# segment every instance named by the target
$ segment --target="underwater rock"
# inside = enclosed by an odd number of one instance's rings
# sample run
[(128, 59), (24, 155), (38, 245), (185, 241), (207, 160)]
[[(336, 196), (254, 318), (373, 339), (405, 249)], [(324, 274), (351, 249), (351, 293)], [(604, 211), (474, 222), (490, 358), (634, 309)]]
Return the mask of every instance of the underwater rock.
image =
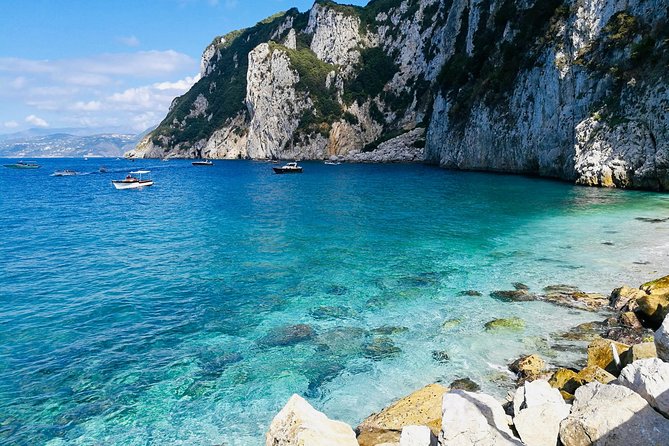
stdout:
[(475, 297), (482, 296), (482, 293), (478, 291), (474, 290), (465, 290), (461, 291), (456, 295), (461, 296), (468, 296)]
[(356, 356), (360, 355), (364, 341), (368, 336), (368, 331), (359, 327), (336, 327), (331, 329), (320, 332), (315, 339), (320, 351), (327, 351), (332, 355), (336, 355), (340, 357), (352, 356)]
[(525, 284), (520, 282), (516, 282), (512, 283), (512, 287), (513, 286), (515, 290), (520, 291), (529, 291), (530, 287)]
[(200, 357), (199, 360), (201, 371), (197, 376), (207, 379), (216, 379), (231, 365), (243, 360), (242, 354), (238, 352), (225, 353), (221, 354), (216, 354), (212, 352), (207, 352)]
[(658, 218), (640, 217), (636, 217), (635, 219), (639, 221), (650, 223), (662, 223), (668, 221), (669, 221), (669, 218)]
[(384, 336), (375, 337), (370, 341), (364, 344), (362, 348), (364, 356), (370, 359), (379, 360), (395, 356), (402, 351), (401, 349), (395, 345), (391, 338)]
[(330, 358), (319, 355), (315, 355), (303, 364), (304, 376), (309, 380), (308, 388), (306, 396), (316, 398), (320, 396), (320, 387), (336, 378), (346, 367), (339, 358), (335, 357)]
[(288, 346), (313, 339), (315, 335), (314, 329), (309, 324), (298, 324), (274, 328), (265, 336), (259, 340), (259, 344), (267, 347)]
[(448, 330), (453, 328), (461, 324), (461, 320), (456, 318), (452, 319), (448, 319), (444, 321), (441, 325), (442, 329)]
[(432, 351), (432, 358), (437, 362), (442, 364), (446, 363), (450, 360), (449, 356), (446, 351), (437, 350), (433, 350), (435, 351)]
[(498, 290), (490, 292), (490, 296), (495, 299), (506, 302), (517, 302), (532, 301), (537, 300), (537, 296), (531, 293), (526, 290), (520, 289), (522, 290)]
[(325, 290), (327, 294), (334, 295), (343, 295), (348, 293), (349, 289), (345, 286), (336, 284), (333, 284), (328, 286)]
[(408, 327), (400, 326), (395, 326), (385, 325), (371, 330), (372, 334), (387, 335), (392, 335), (396, 334), (403, 333), (409, 330)]
[(525, 322), (523, 319), (516, 317), (509, 318), (505, 318), (495, 319), (488, 322), (484, 325), (486, 330), (490, 331), (497, 330), (503, 330), (522, 331), (525, 327)]
[(593, 311), (603, 308), (609, 304), (609, 298), (597, 293), (586, 293), (573, 286), (567, 285), (551, 285), (543, 289), (544, 294), (540, 298), (545, 301), (567, 307)]
[(466, 376), (465, 378), (460, 378), (453, 381), (449, 386), (450, 390), (457, 390), (455, 389), (464, 390), (470, 392), (475, 392), (480, 390), (480, 386), (475, 382)]
[(349, 307), (343, 306), (320, 306), (310, 310), (310, 315), (316, 319), (340, 319), (353, 318), (358, 314), (354, 310)]
[(398, 282), (401, 286), (409, 288), (424, 287), (433, 286), (438, 284), (439, 280), (439, 274), (432, 272), (427, 272), (416, 275), (408, 276), (401, 277)]

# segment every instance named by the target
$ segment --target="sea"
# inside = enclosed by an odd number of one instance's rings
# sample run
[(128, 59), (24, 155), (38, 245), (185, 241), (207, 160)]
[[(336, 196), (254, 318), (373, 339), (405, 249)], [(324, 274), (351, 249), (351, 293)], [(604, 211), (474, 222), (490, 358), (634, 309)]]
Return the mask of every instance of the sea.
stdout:
[[(622, 283), (635, 286), (669, 272), (669, 194), (589, 188), (539, 178), (453, 171), (417, 164), (341, 164), (303, 163), (303, 175), (274, 175), (271, 162), (216, 161), (212, 167), (195, 167), (187, 160), (40, 159), (40, 170), (0, 169), (0, 445), (262, 445), (270, 421), (294, 392), (331, 417), (355, 426), (368, 415), (426, 384), (468, 377), (499, 398), (514, 384), (506, 365), (522, 354), (538, 352), (554, 367), (582, 360), (581, 345), (568, 344), (559, 334), (578, 324), (607, 316), (540, 302), (503, 302), (489, 295), (521, 283), (540, 294), (545, 286), (564, 284), (607, 295)], [(138, 169), (150, 170), (155, 186), (133, 190), (115, 190), (110, 182)], [(484, 325), (495, 318), (521, 317), (525, 326), (515, 330), (487, 330)], [(63, 168), (78, 171), (77, 176), (55, 177), (52, 173)]]

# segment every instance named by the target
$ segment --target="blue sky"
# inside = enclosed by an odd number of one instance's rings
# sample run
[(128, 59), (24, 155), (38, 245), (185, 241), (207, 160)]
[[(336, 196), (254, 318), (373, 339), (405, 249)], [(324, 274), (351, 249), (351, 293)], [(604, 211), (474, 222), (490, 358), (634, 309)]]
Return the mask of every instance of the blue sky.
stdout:
[[(232, 0), (3, 0), (0, 19), (0, 133), (9, 133), (36, 127), (48, 128), (87, 127), (132, 132), (139, 132), (157, 123), (163, 118), (172, 99), (186, 91), (198, 75), (201, 53), (214, 37), (236, 29), (250, 26), (274, 13), (294, 7), (303, 12), (311, 7), (313, 0), (266, 0), (254, 1)], [(350, 0), (345, 3), (364, 5), (367, 0)]]

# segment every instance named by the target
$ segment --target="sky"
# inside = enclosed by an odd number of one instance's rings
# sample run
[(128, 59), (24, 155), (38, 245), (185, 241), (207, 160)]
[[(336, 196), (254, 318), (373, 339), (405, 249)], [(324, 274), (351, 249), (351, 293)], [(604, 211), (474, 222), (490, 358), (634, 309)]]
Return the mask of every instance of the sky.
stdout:
[[(173, 98), (182, 94), (198, 79), (200, 55), (213, 38), (233, 30), (251, 26), (274, 13), (296, 7), (302, 12), (311, 8), (312, 0), (2, 0), (0, 19), (0, 133), (11, 133), (33, 128), (55, 129), (87, 127), (93, 130), (138, 133), (161, 122)], [(368, 0), (349, 0), (344, 3), (364, 5)]]

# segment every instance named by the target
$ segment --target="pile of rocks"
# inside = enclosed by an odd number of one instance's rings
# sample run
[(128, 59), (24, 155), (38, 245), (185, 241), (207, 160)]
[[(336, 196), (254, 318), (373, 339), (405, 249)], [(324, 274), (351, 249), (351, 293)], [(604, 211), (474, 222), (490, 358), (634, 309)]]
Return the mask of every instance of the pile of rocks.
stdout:
[(518, 386), (504, 405), (488, 394), (457, 389), (449, 389), (437, 384), (427, 386), (369, 417), (354, 430), (344, 423), (331, 420), (311, 407), (306, 401), (295, 395), (274, 419), (267, 434), (266, 444), (274, 446), (348, 445), (355, 446), (416, 446), (517, 445), (540, 446), (605, 445), (612, 446), (638, 444), (669, 444), (669, 307), (669, 276), (634, 289), (624, 287), (614, 291), (611, 298), (612, 307), (619, 311), (618, 320), (626, 320), (642, 329), (644, 325), (656, 328), (652, 341), (630, 345), (599, 337), (590, 342), (587, 353), (587, 365), (582, 370), (565, 368), (547, 372), (545, 362), (537, 355), (528, 355), (520, 358), (509, 366), (518, 376)]

